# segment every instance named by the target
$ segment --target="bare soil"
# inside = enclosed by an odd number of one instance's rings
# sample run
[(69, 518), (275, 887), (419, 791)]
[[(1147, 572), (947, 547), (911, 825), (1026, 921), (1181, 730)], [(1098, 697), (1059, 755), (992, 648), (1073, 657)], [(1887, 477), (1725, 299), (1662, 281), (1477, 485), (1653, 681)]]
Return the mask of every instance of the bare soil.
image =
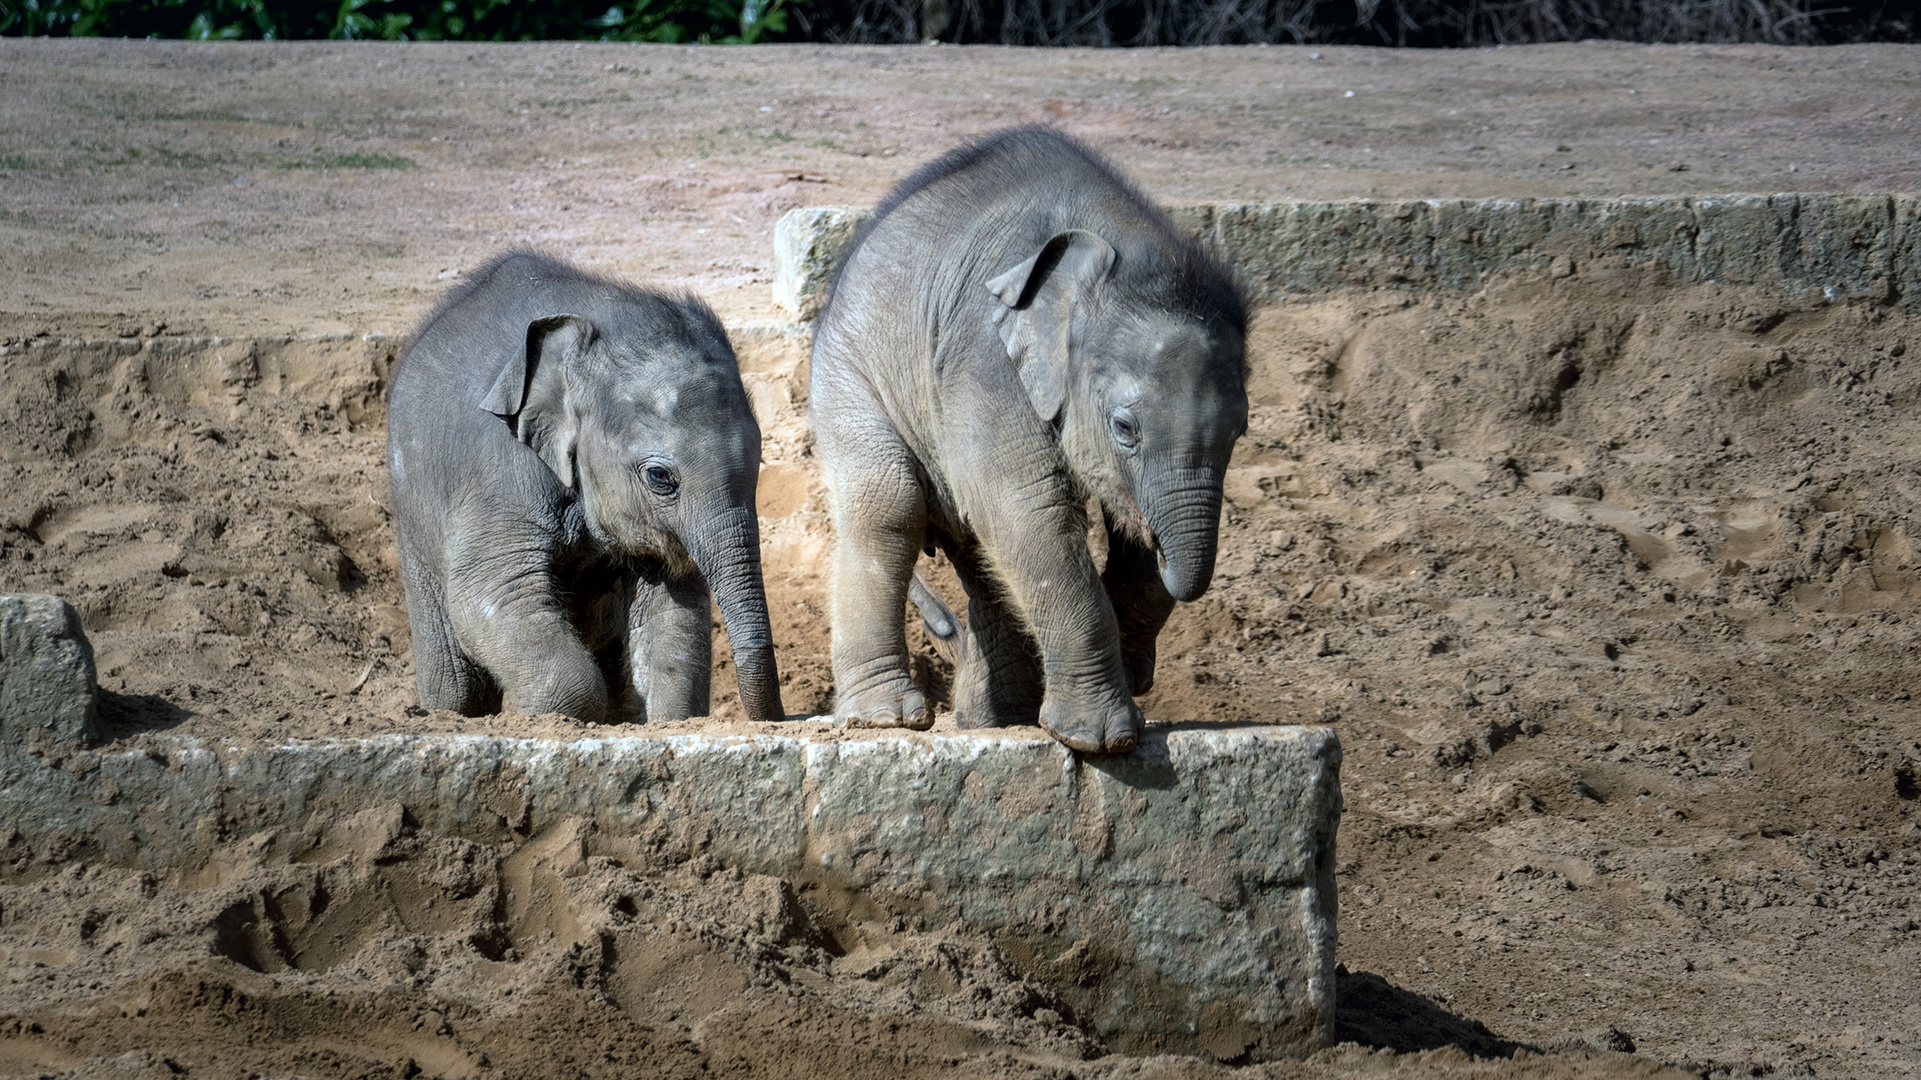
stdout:
[[(204, 872), (167, 878), (84, 864), (8, 863), (0, 889), (0, 1076), (578, 1075), (1373, 1076), (1912, 1075), (1921, 1065), (1921, 712), (1912, 698), (1921, 557), (1921, 323), (1911, 309), (1670, 283), (1602, 261), (1565, 276), (1508, 275), (1471, 295), (1356, 291), (1287, 298), (1261, 311), (1252, 343), (1254, 421), (1236, 461), (1216, 588), (1174, 616), (1146, 710), (1151, 722), (1331, 722), (1346, 743), (1339, 1047), (1290, 1068), (1111, 1056), (985, 939), (863, 917), (857, 903), (734, 871), (696, 853), (565, 830), (497, 846), (420, 836), (386, 810), (320, 823), (298, 844), (243, 834)], [(445, 283), (505, 244), (526, 241), (647, 283), (700, 291), (731, 321), (767, 440), (762, 507), (786, 703), (797, 714), (828, 708), (824, 506), (809, 454), (804, 353), (767, 299), (772, 221), (793, 205), (870, 203), (908, 168), (965, 135), (1019, 120), (1052, 120), (1106, 148), (1165, 200), (1914, 189), (1921, 178), (1921, 50), (1555, 46), (1440, 54), (1296, 48), (1124, 52), (919, 49), (217, 45), (7, 40), (0, 59), (0, 591), (53, 591), (77, 605), (97, 649), (109, 741), (128, 749), (167, 731), (231, 739), (314, 739), (392, 731), (578, 732), (562, 718), (462, 718), (416, 711), (382, 469), (384, 379), (403, 335)], [(722, 640), (713, 727), (738, 727)], [(921, 640), (920, 671), (938, 695), (945, 662)]]

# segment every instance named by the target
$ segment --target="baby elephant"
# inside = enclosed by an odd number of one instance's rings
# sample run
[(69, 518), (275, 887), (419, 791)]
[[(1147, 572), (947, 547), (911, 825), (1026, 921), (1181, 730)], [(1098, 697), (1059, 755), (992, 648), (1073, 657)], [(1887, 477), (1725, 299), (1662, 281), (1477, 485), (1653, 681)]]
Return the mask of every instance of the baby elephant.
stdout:
[(711, 659), (710, 586), (719, 603), (736, 663), (741, 701), (749, 720), (783, 719), (760, 561), (755, 502), (761, 438), (726, 333), (707, 306), (615, 283), (538, 254), (515, 252), (492, 261), (446, 298), (425, 322), (397, 368), (390, 399), (388, 458), (421, 705), (479, 716), (505, 707), (523, 713), (563, 713), (585, 721), (675, 720), (708, 713)]
[[(1144, 719), (1131, 698), (1152, 685), (1156, 638), (1176, 602), (1199, 598), (1213, 573), (1224, 475), (1233, 446), (1246, 429), (1245, 305), (1226, 271), (1091, 150), (1050, 129), (1022, 127), (964, 146), (925, 166), (890, 193), (852, 247), (817, 327), (812, 358), (811, 409), (838, 533), (832, 619), (837, 714), (847, 723), (925, 727), (931, 720), (909, 673), (903, 612), (918, 551), (936, 544), (951, 557), (969, 597), (954, 704), (962, 727), (1035, 721), (1075, 750), (1124, 752), (1137, 745)], [(1105, 569), (1096, 568), (1086, 540), (1088, 499), (1098, 500), (1109, 539)]]

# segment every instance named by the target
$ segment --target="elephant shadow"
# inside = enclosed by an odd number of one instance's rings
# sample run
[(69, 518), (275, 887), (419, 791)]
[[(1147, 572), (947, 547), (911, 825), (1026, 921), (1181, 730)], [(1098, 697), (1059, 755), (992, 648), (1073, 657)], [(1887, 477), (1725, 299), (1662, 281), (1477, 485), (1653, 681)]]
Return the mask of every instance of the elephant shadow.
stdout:
[(1432, 998), (1397, 986), (1370, 972), (1348, 972), (1344, 965), (1337, 967), (1336, 1042), (1409, 1053), (1452, 1046), (1476, 1057), (1510, 1057), (1533, 1046), (1500, 1037), (1480, 1022), (1449, 1011)]

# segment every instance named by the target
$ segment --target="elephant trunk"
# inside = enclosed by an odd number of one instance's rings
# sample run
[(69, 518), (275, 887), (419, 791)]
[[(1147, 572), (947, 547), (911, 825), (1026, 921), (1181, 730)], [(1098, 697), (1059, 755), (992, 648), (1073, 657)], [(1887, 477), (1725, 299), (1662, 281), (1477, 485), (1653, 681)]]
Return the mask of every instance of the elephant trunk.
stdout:
[(739, 696), (748, 721), (782, 721), (784, 717), (761, 565), (757, 517), (750, 507), (723, 512), (688, 551), (705, 578), (720, 608), (734, 659)]
[(1147, 522), (1159, 548), (1163, 586), (1175, 600), (1186, 602), (1198, 599), (1210, 585), (1217, 551), (1223, 480), (1222, 471), (1206, 468), (1186, 470), (1144, 507)]

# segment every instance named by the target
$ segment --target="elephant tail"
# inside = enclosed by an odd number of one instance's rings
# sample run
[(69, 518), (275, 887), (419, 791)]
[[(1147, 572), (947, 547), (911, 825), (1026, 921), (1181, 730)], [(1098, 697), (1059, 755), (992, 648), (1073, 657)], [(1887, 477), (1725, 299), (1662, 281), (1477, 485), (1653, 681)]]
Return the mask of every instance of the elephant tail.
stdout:
[(909, 599), (920, 612), (925, 629), (936, 640), (937, 646), (957, 662), (964, 647), (958, 617), (930, 587), (917, 571), (910, 582)]

